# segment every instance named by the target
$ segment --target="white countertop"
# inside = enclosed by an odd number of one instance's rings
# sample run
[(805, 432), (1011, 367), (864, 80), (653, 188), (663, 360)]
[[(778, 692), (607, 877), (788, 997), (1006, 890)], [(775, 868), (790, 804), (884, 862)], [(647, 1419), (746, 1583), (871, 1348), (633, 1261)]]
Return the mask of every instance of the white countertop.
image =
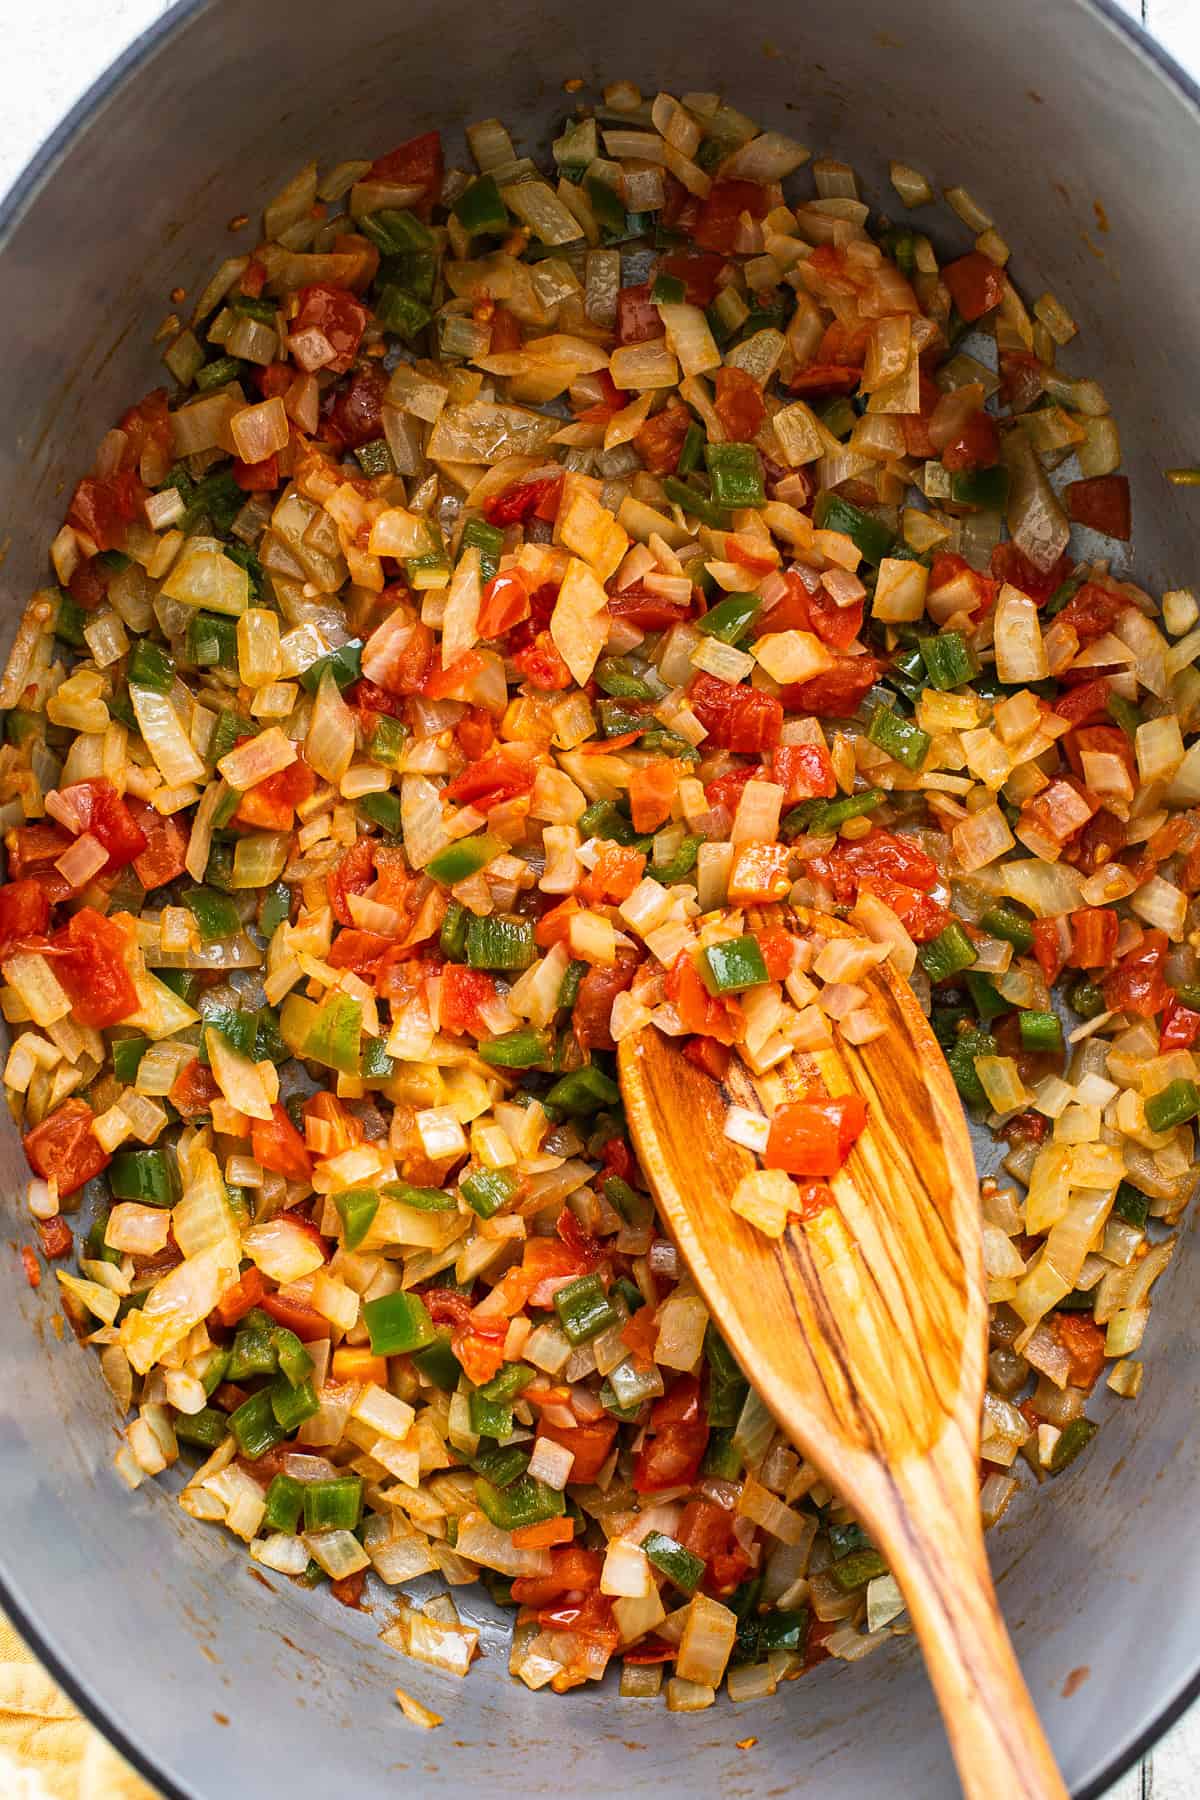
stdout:
[[(52, 7), (5, 7), (3, 56), (0, 60), (0, 194), (4, 193), (31, 153), (102, 70), (149, 24), (168, 10), (167, 0), (108, 0), (99, 8), (91, 0), (56, 0)], [(1108, 1800), (1195, 1800), (1200, 1791), (1200, 1702), (1140, 1766), (1109, 1792)], [(1139, 18), (1164, 43), (1185, 69), (1200, 79), (1200, 0), (1117, 0), (1132, 15)]]

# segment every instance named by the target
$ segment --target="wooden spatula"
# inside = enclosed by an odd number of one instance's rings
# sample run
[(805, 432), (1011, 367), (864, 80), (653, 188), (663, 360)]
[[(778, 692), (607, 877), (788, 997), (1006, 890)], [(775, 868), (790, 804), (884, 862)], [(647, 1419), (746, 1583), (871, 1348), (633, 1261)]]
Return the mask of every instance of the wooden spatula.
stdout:
[[(620, 1081), (632, 1136), (659, 1209), (722, 1334), (784, 1431), (847, 1501), (889, 1562), (919, 1636), (965, 1792), (973, 1800), (1045, 1800), (1067, 1796), (1000, 1617), (986, 1561), (979, 1510), (979, 1452), (987, 1331), (977, 1176), (962, 1106), (938, 1044), (908, 984), (886, 963), (863, 982), (888, 1030), (870, 1043), (797, 1055), (765, 1077), (753, 1078), (735, 1056), (722, 1086), (683, 1057), (681, 1045), (649, 1027), (619, 1044)], [(867, 1103), (868, 1125), (832, 1185), (837, 1206), (771, 1240), (731, 1210), (729, 1197), (756, 1161), (722, 1132), (730, 1102), (765, 1112), (811, 1088), (818, 1076), (832, 1096), (856, 1090)], [(842, 935), (846, 927), (819, 914), (796, 911), (797, 929)]]

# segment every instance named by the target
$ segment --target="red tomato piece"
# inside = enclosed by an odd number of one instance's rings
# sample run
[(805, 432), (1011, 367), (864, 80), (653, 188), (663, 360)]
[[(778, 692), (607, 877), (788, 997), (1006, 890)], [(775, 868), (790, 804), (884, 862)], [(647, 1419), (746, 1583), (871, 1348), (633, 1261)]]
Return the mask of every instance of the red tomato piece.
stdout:
[(145, 889), (152, 890), (178, 878), (186, 869), (186, 855), (190, 833), (179, 814), (163, 815), (150, 805), (134, 798), (128, 798), (125, 802), (137, 828), (141, 831), (146, 841), (146, 848), (134, 858), (134, 871)]
[(744, 211), (754, 220), (763, 219), (769, 203), (765, 189), (756, 183), (738, 180), (717, 180), (701, 205), (698, 219), (692, 233), (693, 241), (702, 248), (727, 257), (735, 248), (740, 217)]
[(647, 470), (658, 475), (672, 474), (677, 470), (679, 458), (691, 421), (689, 410), (672, 399), (660, 412), (647, 419), (634, 436), (633, 443)]
[(313, 283), (301, 289), (298, 296), (299, 310), (290, 328), (293, 335), (308, 329), (317, 329), (324, 335), (335, 352), (334, 360), (325, 365), (332, 373), (343, 373), (350, 368), (370, 316), (367, 308), (348, 289), (325, 283)]
[(1093, 1387), (1105, 1363), (1105, 1332), (1089, 1314), (1071, 1312), (1054, 1314), (1052, 1322), (1054, 1333), (1059, 1343), (1069, 1356), (1070, 1364), (1068, 1379), (1071, 1385), (1089, 1390)]
[(562, 477), (546, 477), (534, 481), (515, 484), (486, 499), (483, 505), (484, 514), (489, 523), (500, 526), (526, 522), (536, 514), (541, 517), (540, 509), (556, 495), (561, 496)]
[(628, 898), (641, 879), (646, 865), (646, 855), (634, 848), (603, 842), (596, 863), (586, 883), (588, 901), (612, 901), (618, 904)]
[(678, 766), (668, 758), (661, 757), (630, 770), (629, 791), (633, 828), (640, 834), (652, 833), (669, 819), (678, 785)]
[(633, 1485), (636, 1492), (645, 1493), (690, 1486), (696, 1479), (708, 1443), (709, 1427), (701, 1401), (699, 1384), (695, 1377), (684, 1376), (676, 1380), (670, 1392), (652, 1406), (647, 1437), (635, 1460)]
[(259, 782), (243, 794), (234, 817), (235, 823), (271, 832), (286, 832), (292, 829), (296, 807), (311, 797), (316, 785), (315, 775), (301, 755), (292, 764)]
[(1152, 1017), (1164, 1007), (1169, 992), (1162, 972), (1169, 944), (1164, 932), (1153, 930), (1145, 933), (1140, 945), (1128, 954), (1102, 983), (1107, 1007), (1114, 1011), (1130, 1012), (1145, 1017)]
[(712, 1039), (700, 1035), (686, 1039), (682, 1052), (687, 1059), (716, 1081), (723, 1081), (727, 1073), (731, 1057), (731, 1048)]
[(74, 890), (52, 865), (72, 844), (72, 837), (60, 826), (48, 823), (39, 824), (17, 827), (5, 836), (10, 879), (17, 880), (27, 876), (39, 883), (52, 903), (67, 899)]
[(530, 594), (525, 582), (516, 571), (507, 571), (496, 574), (483, 589), (478, 624), (478, 635), (481, 640), (488, 641), (499, 638), (531, 615)]
[(64, 931), (57, 934), (52, 944), (54, 971), (71, 1001), (73, 1018), (81, 1025), (99, 1029), (111, 1026), (139, 1010), (138, 995), (126, 962), (130, 947), (130, 939), (118, 923), (91, 908), (83, 908), (71, 917)]
[(569, 1478), (572, 1483), (586, 1483), (594, 1481), (610, 1454), (617, 1429), (617, 1419), (607, 1417), (568, 1429), (549, 1424), (544, 1420), (539, 1422), (537, 1435), (574, 1452), (575, 1458)]
[(817, 362), (812, 362), (794, 373), (788, 384), (789, 391), (794, 394), (823, 393), (849, 395), (857, 389), (862, 377), (862, 370), (860, 366)]
[(1034, 956), (1046, 981), (1051, 984), (1055, 982), (1065, 965), (1067, 948), (1057, 919), (1034, 920), (1032, 927)]
[(628, 588), (614, 593), (610, 585), (608, 609), (611, 618), (623, 619), (645, 631), (659, 631), (667, 629), (689, 617), (690, 605), (682, 606), (667, 600), (646, 590), (640, 582), (634, 582)]
[(1130, 488), (1128, 477), (1116, 473), (1068, 483), (1065, 489), (1067, 511), (1072, 520), (1105, 535), (1128, 541), (1132, 534)]
[(531, 760), (518, 760), (500, 750), (465, 769), (447, 785), (445, 792), (447, 796), (463, 803), (479, 803), (485, 811), (498, 802), (529, 792), (534, 783), (535, 769)]
[(941, 279), (948, 289), (960, 315), (966, 322), (974, 322), (1000, 304), (1004, 294), (1004, 273), (989, 258), (978, 252), (972, 252), (941, 269)]
[(234, 462), (232, 473), (237, 484), (244, 492), (271, 492), (278, 486), (280, 479), (277, 454), (271, 453), (268, 457), (256, 463)]
[(700, 254), (678, 251), (664, 256), (659, 263), (657, 272), (684, 282), (686, 303), (702, 307), (710, 305), (716, 296), (718, 279), (726, 264), (726, 257), (714, 254)]
[(697, 972), (690, 954), (682, 951), (670, 968), (664, 980), (665, 995), (675, 1006), (685, 1031), (727, 1046), (737, 1040), (740, 1015), (735, 1003), (711, 996)]
[(94, 1114), (83, 1100), (72, 1097), (23, 1137), (26, 1156), (35, 1173), (47, 1180), (55, 1179), (60, 1196), (65, 1197), (73, 1193), (108, 1166), (110, 1158), (93, 1134)]
[(941, 459), (945, 468), (953, 472), (993, 466), (999, 461), (1000, 449), (999, 433), (995, 421), (982, 409), (970, 418), (956, 437), (944, 446)]
[(1088, 753), (1115, 756), (1124, 764), (1132, 781), (1136, 783), (1136, 760), (1132, 743), (1124, 731), (1114, 724), (1096, 724), (1078, 727), (1067, 733), (1062, 742), (1070, 765), (1076, 774), (1084, 778), (1083, 756)]
[(780, 691), (780, 702), (788, 710), (824, 717), (852, 717), (886, 665), (882, 660), (870, 655), (837, 657), (834, 667), (804, 682), (787, 684)]
[(146, 491), (134, 470), (125, 468), (105, 478), (87, 477), (78, 483), (68, 509), (67, 523), (90, 538), (100, 552), (123, 547), (128, 526), (137, 516)]
[(665, 329), (656, 305), (651, 300), (651, 287), (649, 282), (620, 288), (617, 298), (617, 334), (619, 343), (624, 346), (650, 341), (665, 336)]
[(857, 897), (858, 882), (883, 876), (896, 883), (928, 893), (936, 887), (939, 877), (937, 865), (915, 841), (875, 826), (864, 838), (851, 843), (839, 840), (829, 857), (830, 876), (838, 901), (849, 904)]
[(1082, 969), (1096, 969), (1109, 967), (1115, 950), (1119, 928), (1118, 914), (1110, 908), (1093, 908), (1078, 909), (1070, 914), (1071, 946), (1067, 960), (1070, 965)]
[(277, 1102), (272, 1107), (271, 1121), (252, 1120), (250, 1126), (252, 1154), (261, 1165), (282, 1175), (289, 1181), (304, 1182), (311, 1180), (313, 1164), (304, 1139), (293, 1123), (285, 1108)]
[(326, 878), (327, 890), (335, 918), (343, 925), (351, 926), (354, 922), (347, 903), (349, 894), (363, 895), (375, 880), (374, 863), (374, 848), (370, 838), (361, 837), (345, 853), (338, 864)]
[(265, 1291), (262, 1274), (256, 1266), (252, 1265), (219, 1297), (215, 1311), (220, 1323), (228, 1328), (236, 1324), (249, 1312), (261, 1304)]
[(50, 1219), (35, 1221), (43, 1255), (50, 1261), (70, 1254), (74, 1244), (73, 1234), (66, 1220), (60, 1214)]
[(831, 797), (838, 791), (830, 755), (822, 744), (789, 744), (776, 747), (772, 752), (771, 780), (785, 789), (784, 804), (790, 806), (808, 798)]
[(373, 163), (370, 172), (370, 179), (402, 186), (419, 186), (424, 190), (421, 199), (412, 203), (419, 216), (428, 220), (434, 202), (440, 194), (444, 175), (443, 151), (439, 132), (432, 131), (409, 140)]
[(30, 1247), (26, 1246), (21, 1249), (20, 1255), (23, 1272), (28, 1285), (33, 1289), (39, 1288), (41, 1284), (41, 1271), (35, 1254)]
[(774, 748), (780, 741), (784, 712), (781, 701), (760, 690), (728, 683), (701, 670), (693, 680), (689, 693), (689, 701), (715, 746), (745, 753), (753, 753)]
[(491, 715), (482, 707), (471, 705), (454, 729), (455, 740), (470, 762), (477, 762), (487, 754), (495, 742), (495, 726)]
[(354, 928), (342, 929), (333, 940), (328, 959), (330, 966), (336, 968), (350, 968), (360, 975), (366, 976), (393, 946), (393, 940), (379, 934)]
[(495, 998), (497, 989), (492, 975), (459, 964), (447, 963), (441, 972), (441, 1029), (456, 1036), (467, 1032), (476, 1037), (486, 1035), (487, 1027), (479, 1012), (479, 1008)]
[(121, 417), (119, 427), (127, 434), (128, 442), (124, 457), (125, 465), (138, 470), (144, 456), (149, 455), (152, 462), (157, 460), (163, 474), (171, 461), (172, 435), (167, 390), (161, 386), (153, 390)]
[(51, 905), (44, 888), (34, 879), (25, 879), (11, 882), (0, 888), (0, 956), (7, 955), (21, 943), (42, 938), (49, 924)]
[(1095, 719), (1107, 717), (1107, 704), (1110, 688), (1109, 680), (1104, 677), (1089, 681), (1085, 681), (1059, 695), (1054, 702), (1053, 710), (1076, 726), (1084, 725)]
[(716, 371), (714, 407), (729, 440), (749, 441), (755, 438), (765, 419), (766, 411), (760, 387), (748, 373), (734, 365), (724, 365)]
[(866, 1124), (866, 1109), (861, 1097), (855, 1094), (832, 1099), (813, 1096), (779, 1109), (772, 1119), (764, 1161), (764, 1167), (783, 1169), (794, 1175), (827, 1177), (837, 1173)]
[[(806, 595), (812, 630), (830, 650), (839, 653), (846, 651), (859, 635), (863, 624), (865, 602), (860, 600), (844, 607), (838, 606), (823, 587)], [(772, 617), (768, 614), (768, 626)]]
[(609, 1029), (613, 1001), (617, 994), (630, 988), (637, 965), (636, 958), (631, 952), (618, 952), (618, 960), (611, 965), (590, 966), (582, 978), (572, 1013), (572, 1025), (579, 1046), (586, 1052), (597, 1049), (610, 1050), (615, 1047)]
[(209, 1067), (202, 1064), (197, 1058), (186, 1064), (171, 1087), (168, 1098), (181, 1116), (189, 1120), (210, 1113), (214, 1099), (220, 1097), (221, 1091)]
[(958, 590), (954, 598), (961, 608), (973, 617), (989, 611), (994, 602), (999, 587), (996, 580), (975, 570), (957, 553), (940, 552), (935, 554), (930, 570), (929, 591), (933, 594), (954, 582)]
[(113, 872), (125, 866), (147, 849), (147, 838), (112, 783), (104, 777), (74, 783), (60, 790), (60, 798), (68, 804), (79, 821), (81, 832), (90, 832), (109, 853), (105, 872)]
[[(746, 785), (752, 779), (761, 778), (761, 769), (754, 765), (747, 765), (727, 771), (706, 785), (705, 792), (706, 800), (711, 808), (723, 807), (731, 813), (735, 813)], [(780, 754), (780, 748), (772, 752), (773, 757)]]
[(1159, 1052), (1165, 1054), (1174, 1049), (1191, 1049), (1200, 1037), (1200, 1013), (1183, 1005), (1172, 992), (1163, 1013), (1160, 1033)]
[[(599, 1552), (571, 1545), (551, 1550), (551, 1572), (547, 1575), (518, 1577), (512, 1584), (512, 1597), (523, 1605), (543, 1607), (563, 1596), (574, 1593), (583, 1594), (598, 1589), (604, 1556)], [(542, 1433), (550, 1435), (543, 1426)], [(556, 1435), (554, 1441), (562, 1441)]]
[(512, 660), (524, 680), (540, 691), (561, 691), (571, 686), (573, 679), (568, 668), (548, 631), (539, 631), (531, 643), (516, 654)]
[(264, 1294), (258, 1303), (265, 1312), (278, 1323), (293, 1331), (304, 1343), (331, 1336), (332, 1326), (306, 1299), (291, 1296), (284, 1288), (274, 1293)]
[(858, 881), (858, 894), (869, 893), (884, 902), (897, 917), (916, 943), (926, 942), (937, 936), (950, 921), (950, 913), (927, 893), (884, 875), (874, 875)]
[(1117, 618), (1130, 604), (1127, 598), (1095, 582), (1086, 582), (1058, 614), (1059, 622), (1073, 629), (1082, 644), (1089, 644), (1110, 631)]
[(1040, 572), (1011, 540), (1007, 540), (995, 547), (990, 558), (991, 574), (999, 581), (1010, 583), (1034, 600), (1037, 605), (1042, 605), (1070, 575), (1074, 564), (1068, 556), (1061, 557), (1049, 571)]
[(340, 448), (353, 449), (383, 436), (382, 410), (386, 389), (385, 377), (377, 368), (358, 369), (345, 386), (331, 392), (323, 412), (321, 437)]

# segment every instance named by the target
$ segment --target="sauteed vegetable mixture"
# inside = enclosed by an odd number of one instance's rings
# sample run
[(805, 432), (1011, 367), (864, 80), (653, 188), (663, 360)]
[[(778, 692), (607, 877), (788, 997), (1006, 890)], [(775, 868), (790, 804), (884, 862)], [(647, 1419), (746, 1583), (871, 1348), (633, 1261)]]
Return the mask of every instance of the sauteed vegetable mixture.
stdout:
[[(547, 162), (520, 155), (497, 119), (469, 128), (471, 167), (447, 166), (437, 132), (324, 172), (311, 163), (268, 205), (256, 248), (223, 259), (190, 316), (163, 329), (170, 379), (121, 416), (73, 493), (1, 682), (0, 807), (10, 880), (0, 891), (0, 1004), (13, 1034), (4, 1077), (33, 1171), (28, 1280), (52, 1268), (69, 1321), (98, 1354), (123, 1418), (116, 1468), (131, 1487), (180, 1463), (184, 1509), (243, 1538), (257, 1564), (376, 1609), (390, 1644), (461, 1676), (478, 1648), (447, 1592), (417, 1606), (405, 1584), (438, 1571), (453, 1588), (481, 1579), (514, 1614), (512, 1674), (562, 1692), (621, 1664), (621, 1689), (686, 1711), (769, 1693), (829, 1654), (854, 1661), (906, 1623), (884, 1559), (747, 1387), (657, 1219), (625, 1134), (613, 1045), (648, 1024), (676, 1036), (717, 1085), (733, 1056), (761, 1074), (794, 1050), (878, 1032), (861, 977), (889, 956), (927, 1005), (966, 1104), (1008, 1141), (1002, 1168), (982, 1185), (992, 1336), (980, 1487), (985, 1519), (1086, 1448), (1095, 1386), (1137, 1395), (1149, 1297), (1190, 1194), (1199, 1069), (1200, 607), (1186, 589), (1156, 597), (1111, 571), (1132, 529), (1117, 430), (1100, 387), (1056, 366), (1076, 324), (1049, 293), (1028, 308), (1008, 275), (1009, 248), (973, 196), (953, 188), (941, 213), (923, 176), (897, 163), (881, 213), (861, 199), (856, 175), (706, 94), (644, 98), (625, 82), (565, 120)], [(733, 1107), (725, 1129), (762, 1158), (736, 1202), (764, 1231), (819, 1217), (865, 1115), (817, 1092), (771, 1119)], [(783, 929), (790, 901), (838, 911), (857, 932), (820, 950)]]

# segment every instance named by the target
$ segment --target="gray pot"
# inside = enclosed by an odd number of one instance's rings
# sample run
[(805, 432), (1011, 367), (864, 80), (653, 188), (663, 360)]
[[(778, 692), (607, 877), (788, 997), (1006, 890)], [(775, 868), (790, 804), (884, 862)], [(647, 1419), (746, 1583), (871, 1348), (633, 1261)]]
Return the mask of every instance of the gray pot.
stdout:
[[(1030, 297), (1050, 287), (1081, 322), (1083, 352), (1067, 364), (1101, 378), (1124, 429), (1125, 465), (1134, 478), (1140, 576), (1156, 590), (1194, 579), (1197, 505), (1163, 481), (1162, 467), (1196, 459), (1198, 254), (1193, 183), (1200, 147), (1196, 89), (1110, 5), (1084, 0), (867, 0), (731, 9), (727, 0), (569, 8), (555, 18), (533, 0), (482, 8), (465, 0), (338, 0), (186, 0), (127, 53), (76, 109), (0, 210), (0, 539), (9, 545), (0, 580), (10, 621), (45, 574), (45, 548), (102, 432), (161, 375), (149, 340), (179, 282), (194, 296), (223, 251), (249, 245), (226, 222), (261, 205), (303, 161), (378, 153), (418, 131), (498, 114), (540, 142), (561, 105), (563, 79), (635, 77), (650, 91), (720, 88), (754, 115), (856, 165), (884, 205), (890, 155), (978, 195), (1016, 247), (1016, 274)], [(0, 1346), (5, 1374), (0, 1425), (0, 1602), (87, 1714), (168, 1794), (215, 1800), (258, 1794), (324, 1800), (336, 1780), (364, 1796), (415, 1786), (423, 1795), (650, 1792), (947, 1795), (956, 1790), (916, 1646), (897, 1642), (857, 1669), (831, 1664), (764, 1703), (672, 1718), (660, 1704), (619, 1701), (613, 1683), (561, 1699), (511, 1683), (496, 1613), (470, 1589), (463, 1610), (484, 1625), (488, 1657), (460, 1684), (377, 1645), (375, 1621), (256, 1572), (226, 1533), (190, 1522), (161, 1483), (128, 1495), (111, 1469), (116, 1418), (95, 1359), (56, 1337), (54, 1279), (32, 1293), (6, 1247)], [(1137, 1403), (1101, 1403), (1103, 1431), (1072, 1474), (1017, 1503), (990, 1541), (1001, 1597), (1037, 1705), (1074, 1793), (1097, 1796), (1180, 1712), (1200, 1686), (1200, 1557), (1193, 1530), (1200, 1447), (1191, 1249), (1162, 1281), (1147, 1341), (1148, 1381)], [(8, 1130), (2, 1148), (12, 1241), (28, 1241), (21, 1146)], [(397, 1681), (447, 1718), (427, 1737), (403, 1721), (390, 1696)]]

